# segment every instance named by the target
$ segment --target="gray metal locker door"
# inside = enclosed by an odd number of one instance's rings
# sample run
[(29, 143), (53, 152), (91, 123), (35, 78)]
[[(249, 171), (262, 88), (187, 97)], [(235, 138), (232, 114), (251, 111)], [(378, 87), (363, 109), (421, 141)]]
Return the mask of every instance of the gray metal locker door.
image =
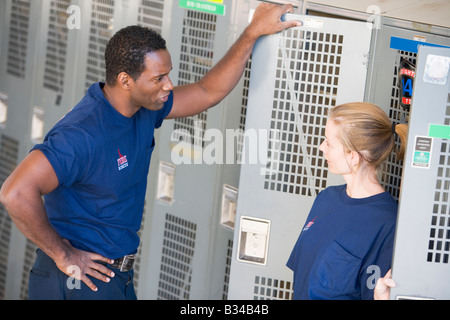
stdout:
[[(202, 188), (201, 182), (203, 176), (216, 177), (216, 169), (212, 166), (186, 164), (177, 167), (172, 161), (172, 146), (177, 143), (170, 141), (175, 131), (176, 141), (185, 141), (187, 148), (192, 145), (202, 158), (202, 134), (194, 135), (195, 120), (204, 120), (196, 128), (202, 132), (206, 127), (206, 122), (211, 119), (211, 112), (207, 111), (200, 116), (166, 121), (158, 131), (159, 137), (158, 152), (159, 158), (152, 157), (151, 167), (159, 169), (153, 177), (153, 184), (148, 187), (155, 189), (156, 197), (150, 199), (152, 208), (152, 224), (150, 234), (150, 254), (148, 258), (151, 262), (146, 287), (146, 298), (151, 299), (166, 300), (206, 298), (201, 290), (206, 288), (203, 277), (207, 277), (206, 264), (204, 263), (199, 273), (195, 265), (197, 253), (205, 255), (209, 254), (208, 245), (209, 241), (199, 241), (199, 239), (209, 239), (209, 231), (203, 222), (210, 219), (210, 199), (214, 198), (214, 191), (211, 185), (199, 197), (199, 192)], [(168, 47), (171, 54), (174, 68), (170, 75), (174, 86), (197, 81), (213, 64), (216, 31), (219, 18), (215, 15), (187, 9), (174, 5), (171, 14), (173, 22)], [(159, 198), (160, 193), (156, 188), (166, 189), (169, 193)], [(161, 177), (161, 183), (154, 179)], [(193, 280), (197, 277), (196, 284)], [(186, 130), (184, 136), (182, 130)]]
[[(13, 224), (9, 215), (5, 208), (1, 205), (0, 210), (0, 289), (0, 300), (13, 298), (10, 287), (7, 286), (7, 277), (12, 275), (10, 271), (8, 275), (8, 264), (13, 260), (9, 257), (10, 253), (12, 228)], [(1, 134), (0, 139), (0, 154), (1, 166), (0, 183), (2, 184), (17, 165), (18, 151), (18, 141), (4, 134)], [(20, 275), (16, 277), (19, 279)]]
[[(231, 252), (233, 232), (220, 225), (220, 205), (224, 183), (237, 187), (239, 169), (236, 164), (224, 166), (220, 162), (226, 158), (217, 157), (218, 162), (209, 163), (206, 156), (217, 141), (207, 134), (216, 132), (225, 135), (225, 128), (239, 128), (240, 106), (244, 90), (242, 81), (231, 94), (218, 105), (196, 116), (166, 121), (158, 131), (159, 139), (156, 150), (158, 157), (152, 157), (153, 177), (148, 189), (152, 189), (148, 202), (152, 209), (151, 228), (148, 238), (149, 267), (145, 285), (146, 298), (167, 300), (171, 299), (220, 299), (226, 297), (228, 258), (227, 253)], [(242, 1), (226, 0), (221, 5), (226, 7), (225, 16), (186, 8), (177, 1), (173, 4), (171, 30), (168, 47), (172, 57), (173, 69), (170, 76), (175, 86), (198, 81), (211, 67), (216, 64), (248, 23), (249, 4)], [(217, 148), (216, 154), (221, 153)]]
[[(246, 127), (246, 134), (241, 172), (229, 290), (229, 299), (290, 299), (292, 295), (292, 273), (285, 265), (316, 195), (328, 185), (342, 183), (341, 179), (328, 173), (327, 165), (319, 151), (319, 145), (323, 139), (328, 108), (347, 102), (363, 100), (367, 69), (367, 59), (371, 38), (371, 31), (366, 24), (360, 22), (291, 14), (286, 19), (300, 19), (305, 24), (301, 27), (286, 30), (281, 33), (261, 38), (256, 45), (253, 53)], [(261, 156), (255, 165), (250, 158), (256, 151)], [(254, 136), (259, 136), (258, 142), (254, 140)]]
[[(29, 53), (35, 56), (35, 71), (33, 77), (33, 89), (28, 96), (31, 102), (27, 112), (31, 118), (31, 136), (19, 142), (27, 144), (27, 153), (35, 143), (40, 143), (48, 131), (73, 105), (73, 94), (70, 89), (73, 85), (71, 78), (75, 72), (73, 57), (70, 53), (76, 49), (75, 36), (67, 27), (68, 14), (67, 9), (70, 4), (70, 0), (57, 0), (53, 1), (42, 1), (42, 7), (37, 14), (41, 19), (32, 23), (32, 29), (38, 30), (39, 40)], [(36, 255), (36, 246), (26, 238), (24, 250), (23, 266), (21, 273), (20, 299), (28, 299), (28, 288), (29, 272), (34, 262)], [(11, 247), (17, 252), (21, 252), (23, 248)], [(16, 279), (15, 286), (19, 284)]]
[[(37, 74), (36, 51), (41, 37), (39, 33), (42, 22), (41, 13), (45, 7), (43, 2), (7, 0), (2, 6), (3, 11), (2, 31), (2, 50), (0, 66), (0, 91), (3, 107), (7, 106), (6, 115), (0, 126), (0, 156), (3, 160), (0, 166), (2, 183), (12, 171), (20, 160), (27, 154), (32, 143), (30, 138), (32, 117), (36, 87), (35, 79)], [(18, 299), (26, 295), (26, 288), (23, 284), (23, 274), (27, 273), (26, 252), (26, 243), (25, 238), (12, 223), (6, 211), (2, 206), (0, 217), (0, 234), (2, 241), (0, 248), (0, 298), (11, 299)]]
[(450, 80), (449, 76), (450, 56), (450, 48), (442, 48), (421, 46), (419, 50), (409, 129), (407, 152), (405, 158), (392, 271), (398, 286), (391, 291), (391, 299), (413, 299), (417, 298), (450, 299), (450, 280), (450, 202), (449, 198), (450, 188)]

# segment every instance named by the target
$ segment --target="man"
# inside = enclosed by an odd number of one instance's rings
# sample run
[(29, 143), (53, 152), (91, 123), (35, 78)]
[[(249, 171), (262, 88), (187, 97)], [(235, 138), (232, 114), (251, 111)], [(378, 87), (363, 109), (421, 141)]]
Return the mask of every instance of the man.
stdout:
[[(172, 62), (164, 40), (152, 31), (138, 27), (130, 27), (120, 30), (111, 40), (105, 52), (106, 70), (106, 83), (93, 84), (83, 99), (48, 133), (43, 144), (35, 146), (2, 186), (0, 198), (19, 230), (39, 247), (36, 261), (30, 274), (29, 299), (136, 299), (132, 282), (133, 271), (131, 267), (139, 242), (136, 234), (141, 222), (148, 170), (154, 145), (153, 131), (166, 119), (195, 115), (219, 103), (235, 86), (242, 74), (255, 42), (259, 36), (278, 32), (284, 29), (300, 25), (300, 21), (280, 21), (281, 15), (292, 10), (292, 6), (263, 3), (257, 9), (250, 24), (220, 62), (197, 83), (174, 87), (169, 78)], [(81, 289), (66, 284), (71, 275), (80, 281)], [(41, 198), (45, 194), (45, 206)]]

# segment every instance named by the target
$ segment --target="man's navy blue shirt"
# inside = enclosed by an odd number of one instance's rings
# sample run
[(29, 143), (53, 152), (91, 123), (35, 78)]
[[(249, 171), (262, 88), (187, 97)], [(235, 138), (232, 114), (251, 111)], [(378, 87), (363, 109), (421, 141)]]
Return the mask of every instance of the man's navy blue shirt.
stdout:
[(139, 238), (137, 234), (141, 224), (151, 155), (155, 145), (154, 130), (159, 127), (171, 110), (173, 101), (173, 93), (170, 94), (169, 99), (161, 110), (153, 111), (143, 108), (130, 118), (124, 116), (114, 109), (104, 96), (102, 91), (103, 83), (96, 83), (90, 87), (84, 98), (53, 127), (46, 136), (42, 144), (37, 145), (32, 149), (42, 151), (52, 166), (58, 178), (59, 186), (52, 192), (46, 195), (44, 202), (49, 220), (61, 237), (68, 240), (76, 248), (100, 254), (111, 259), (115, 259), (136, 252), (139, 245)]

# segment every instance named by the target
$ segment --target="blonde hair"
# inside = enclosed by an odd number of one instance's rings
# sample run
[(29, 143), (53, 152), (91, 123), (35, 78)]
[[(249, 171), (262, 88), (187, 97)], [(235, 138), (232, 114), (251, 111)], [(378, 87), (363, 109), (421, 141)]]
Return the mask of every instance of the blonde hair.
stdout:
[(376, 105), (364, 102), (354, 102), (340, 105), (330, 109), (329, 114), (329, 118), (341, 127), (340, 141), (344, 146), (347, 152), (354, 151), (358, 152), (361, 157), (361, 161), (365, 161), (377, 169), (393, 150), (395, 145), (394, 132), (398, 134), (400, 138), (400, 148), (396, 151), (398, 160), (403, 159), (406, 143), (408, 127), (404, 124), (398, 124), (393, 126), (391, 121), (385, 112)]

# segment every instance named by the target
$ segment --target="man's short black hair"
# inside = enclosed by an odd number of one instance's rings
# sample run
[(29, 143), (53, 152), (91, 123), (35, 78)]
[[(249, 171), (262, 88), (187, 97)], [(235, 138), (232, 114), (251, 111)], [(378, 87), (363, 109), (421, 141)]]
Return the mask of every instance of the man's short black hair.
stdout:
[(156, 32), (147, 28), (139, 26), (128, 26), (118, 31), (110, 40), (106, 48), (105, 53), (106, 79), (106, 83), (110, 85), (114, 85), (120, 72), (125, 72), (136, 81), (145, 69), (145, 57), (147, 53), (162, 49), (166, 49), (166, 41)]

